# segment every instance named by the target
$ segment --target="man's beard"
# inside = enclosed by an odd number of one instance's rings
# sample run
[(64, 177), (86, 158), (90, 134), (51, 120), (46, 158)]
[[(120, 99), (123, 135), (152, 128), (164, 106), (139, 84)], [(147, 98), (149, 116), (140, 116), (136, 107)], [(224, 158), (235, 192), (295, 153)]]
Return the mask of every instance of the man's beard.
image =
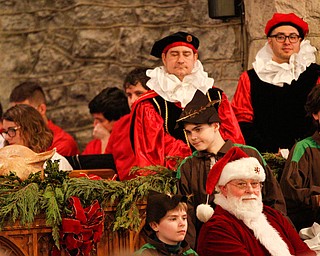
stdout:
[[(252, 194), (253, 195), (246, 195), (239, 198), (229, 194), (226, 197), (221, 194), (219, 194), (215, 195), (215, 203), (219, 205), (226, 210), (237, 217), (238, 219), (247, 221), (256, 220), (262, 214), (263, 206), (262, 200), (261, 193), (257, 196)], [(242, 200), (244, 199), (248, 199), (249, 198), (253, 198), (256, 200), (250, 199), (252, 200)]]
[[(226, 198), (224, 195), (220, 194), (215, 195), (215, 203), (242, 221), (249, 229), (253, 231), (254, 236), (270, 253), (270, 255), (291, 255), (287, 245), (279, 234), (277, 230), (268, 222), (267, 218), (262, 211), (263, 207), (262, 198), (260, 192), (259, 196), (251, 195), (243, 196), (239, 198), (231, 195), (228, 193)], [(256, 200), (243, 200), (243, 198), (256, 198)]]

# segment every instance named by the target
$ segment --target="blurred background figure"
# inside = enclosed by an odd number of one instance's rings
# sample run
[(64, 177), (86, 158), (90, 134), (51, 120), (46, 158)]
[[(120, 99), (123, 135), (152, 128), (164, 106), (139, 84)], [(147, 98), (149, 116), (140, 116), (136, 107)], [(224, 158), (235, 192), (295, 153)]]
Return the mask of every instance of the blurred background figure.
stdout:
[[(114, 125), (112, 134), (111, 135), (107, 146), (106, 153), (112, 154), (114, 159), (119, 179), (122, 180), (134, 178), (137, 174), (130, 174), (131, 167), (134, 165), (135, 160), (135, 156), (131, 145), (130, 138), (130, 119), (135, 117), (130, 114), (127, 114), (119, 119)], [(146, 84), (149, 79), (146, 74), (147, 68), (143, 67), (144, 68), (136, 68), (129, 72), (126, 77), (123, 84), (123, 88), (127, 96), (128, 105), (129, 105), (130, 110), (135, 101), (146, 92), (149, 90)]]
[[(24, 104), (18, 104), (8, 109), (3, 115), (3, 124), (2, 135), (5, 140), (5, 145), (21, 145), (25, 146), (29, 148), (33, 151), (37, 153), (48, 151), (52, 144), (53, 138), (53, 134), (52, 132), (45, 123), (40, 113), (34, 108), (28, 105)], [(59, 170), (71, 170), (73, 169), (65, 157), (61, 156), (57, 151), (52, 157), (51, 160), (59, 160)]]
[(312, 90), (308, 96), (305, 108), (307, 112), (308, 116), (312, 117), (317, 131), (311, 136), (304, 139), (296, 143), (291, 150), (281, 177), (280, 184), (282, 190), (286, 201), (288, 215), (298, 231), (304, 228), (310, 227), (315, 222), (320, 223), (319, 199), (320, 193), (320, 109), (320, 85), (316, 85)]
[(61, 128), (53, 123), (52, 120), (49, 120), (46, 114), (47, 108), (45, 96), (44, 92), (42, 88), (37, 82), (28, 81), (20, 84), (13, 89), (10, 95), (10, 105), (22, 104), (26, 104), (31, 106), (35, 108), (41, 115), (45, 123), (48, 127), (53, 133), (53, 138), (52, 145), (48, 148), (51, 149), (56, 148), (56, 151), (60, 154), (64, 156), (68, 156), (75, 155), (79, 153), (78, 147), (76, 142), (72, 136)]
[(114, 87), (104, 89), (90, 101), (88, 106), (91, 114), (94, 120), (93, 123), (94, 127), (93, 132), (93, 137), (94, 139), (89, 142), (82, 153), (83, 155), (94, 154), (104, 154), (108, 143), (111, 132), (112, 132), (114, 123), (121, 117), (130, 112), (130, 111), (125, 93), (121, 89)]
[(147, 72), (148, 68), (144, 67), (141, 68), (136, 68), (129, 72), (126, 77), (123, 84), (123, 89), (125, 92), (127, 96), (129, 108), (131, 109), (134, 102), (141, 96), (150, 89), (146, 86), (147, 82), (150, 78), (146, 75), (146, 70)]

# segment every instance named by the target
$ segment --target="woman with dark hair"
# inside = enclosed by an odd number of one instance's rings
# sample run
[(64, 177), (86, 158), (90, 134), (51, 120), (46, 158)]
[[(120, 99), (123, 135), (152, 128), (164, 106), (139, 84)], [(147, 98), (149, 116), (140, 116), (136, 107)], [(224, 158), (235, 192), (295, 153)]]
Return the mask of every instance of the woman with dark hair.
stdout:
[[(53, 135), (52, 131), (48, 128), (43, 119), (40, 113), (34, 108), (28, 105), (23, 104), (19, 104), (12, 107), (7, 110), (3, 115), (3, 128), (1, 133), (5, 140), (5, 145), (22, 145), (27, 147), (37, 153), (40, 153), (48, 150), (52, 143), (53, 139)], [(71, 170), (73, 169), (67, 160), (62, 156), (56, 152), (50, 160), (60, 160), (59, 165), (60, 170)]]

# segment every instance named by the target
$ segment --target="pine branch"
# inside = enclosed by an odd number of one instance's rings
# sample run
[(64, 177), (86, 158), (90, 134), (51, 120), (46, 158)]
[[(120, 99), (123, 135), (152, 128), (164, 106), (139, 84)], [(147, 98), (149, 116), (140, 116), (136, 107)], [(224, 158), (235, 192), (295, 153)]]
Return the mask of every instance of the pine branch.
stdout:
[(159, 192), (170, 193), (176, 193), (176, 183), (175, 172), (162, 166), (152, 166), (136, 169), (151, 171), (153, 175), (142, 176), (126, 181), (92, 180), (85, 178), (75, 178), (69, 179), (69, 172), (60, 171), (56, 162), (47, 161), (47, 166), (45, 170), (45, 178), (41, 181), (40, 172), (30, 175), (28, 179), (22, 182), (13, 172), (7, 176), (0, 176), (0, 228), (4, 225), (7, 220), (15, 221), (20, 219), (21, 223), (32, 223), (36, 214), (40, 214), (40, 210), (45, 213), (47, 224), (52, 227), (52, 235), (57, 246), (59, 249), (59, 227), (63, 217), (71, 213), (68, 207), (68, 200), (71, 196), (75, 196), (79, 197), (84, 207), (90, 205), (94, 200), (98, 200), (102, 208), (115, 205), (116, 211), (111, 226), (113, 231), (124, 229), (138, 230), (141, 222), (138, 206), (139, 202), (143, 202), (149, 190), (155, 190)]
[(73, 178), (69, 180), (67, 188), (65, 197), (70, 198), (71, 196), (75, 196), (79, 197), (84, 205), (87, 206), (91, 204), (94, 199), (98, 200), (100, 204), (104, 202), (104, 206), (106, 206), (108, 201), (109, 206), (113, 203), (119, 195), (122, 186), (121, 182), (115, 181), (96, 180), (92, 180), (85, 178)]
[(281, 156), (278, 155), (273, 153), (263, 153), (262, 155), (273, 172), (274, 176), (279, 180), (280, 178), (286, 162), (286, 159)]
[(35, 183), (31, 183), (26, 186), (16, 191), (9, 194), (5, 194), (1, 193), (0, 216), (0, 223), (2, 227), (5, 222), (9, 220), (13, 223), (18, 219), (19, 219), (22, 225), (29, 224), (33, 222), (35, 217), (39, 212), (38, 204), (39, 200), (39, 186)]
[(62, 219), (60, 211), (61, 211), (62, 206), (64, 203), (64, 197), (61, 188), (55, 188), (54, 190), (53, 186), (49, 185), (48, 185), (45, 190), (42, 197), (42, 204), (41, 209), (45, 211), (46, 215), (46, 224), (51, 226), (52, 228), (52, 235), (55, 242), (55, 244), (59, 249), (59, 226), (61, 223)]
[[(113, 231), (117, 231), (119, 229), (129, 229), (138, 230), (140, 225), (141, 221), (138, 208), (136, 203), (145, 199), (149, 190), (155, 190), (159, 192), (168, 193), (176, 193), (176, 184), (177, 180), (175, 177), (175, 172), (166, 168), (162, 166), (149, 166), (144, 169), (155, 172), (155, 175), (141, 176), (134, 179), (122, 182), (126, 185), (123, 195), (119, 200), (117, 207), (115, 216), (115, 220), (113, 224)], [(130, 215), (130, 218), (126, 217)], [(137, 168), (140, 170), (142, 168)]]

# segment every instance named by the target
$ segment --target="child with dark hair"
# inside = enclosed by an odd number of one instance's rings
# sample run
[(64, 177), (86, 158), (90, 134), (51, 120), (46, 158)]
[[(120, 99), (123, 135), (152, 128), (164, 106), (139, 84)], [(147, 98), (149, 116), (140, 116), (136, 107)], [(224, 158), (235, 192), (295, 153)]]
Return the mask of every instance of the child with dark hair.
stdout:
[(93, 154), (104, 154), (109, 140), (110, 135), (112, 131), (114, 123), (122, 117), (130, 112), (125, 93), (121, 89), (114, 87), (104, 89), (90, 101), (88, 106), (91, 113), (94, 119), (93, 126), (94, 124), (93, 135), (94, 139), (89, 142), (86, 146), (82, 154), (84, 155)]
[(167, 195), (150, 190), (148, 196), (147, 200), (146, 219), (146, 223), (143, 229), (144, 234), (147, 240), (146, 244), (142, 246), (139, 250), (135, 252), (135, 255), (198, 255), (195, 251), (190, 248), (188, 244), (184, 239), (186, 234), (188, 225), (187, 220), (187, 197), (179, 195)]
[(319, 223), (320, 219), (319, 208), (320, 182), (320, 123), (320, 85), (317, 85), (312, 89), (307, 98), (305, 108), (307, 115), (312, 117), (317, 129), (317, 131), (310, 137), (308, 137), (296, 143), (291, 149), (283, 172), (281, 178), (280, 183), (286, 202), (288, 215), (298, 231), (303, 228), (306, 228), (310, 226), (315, 222)]

